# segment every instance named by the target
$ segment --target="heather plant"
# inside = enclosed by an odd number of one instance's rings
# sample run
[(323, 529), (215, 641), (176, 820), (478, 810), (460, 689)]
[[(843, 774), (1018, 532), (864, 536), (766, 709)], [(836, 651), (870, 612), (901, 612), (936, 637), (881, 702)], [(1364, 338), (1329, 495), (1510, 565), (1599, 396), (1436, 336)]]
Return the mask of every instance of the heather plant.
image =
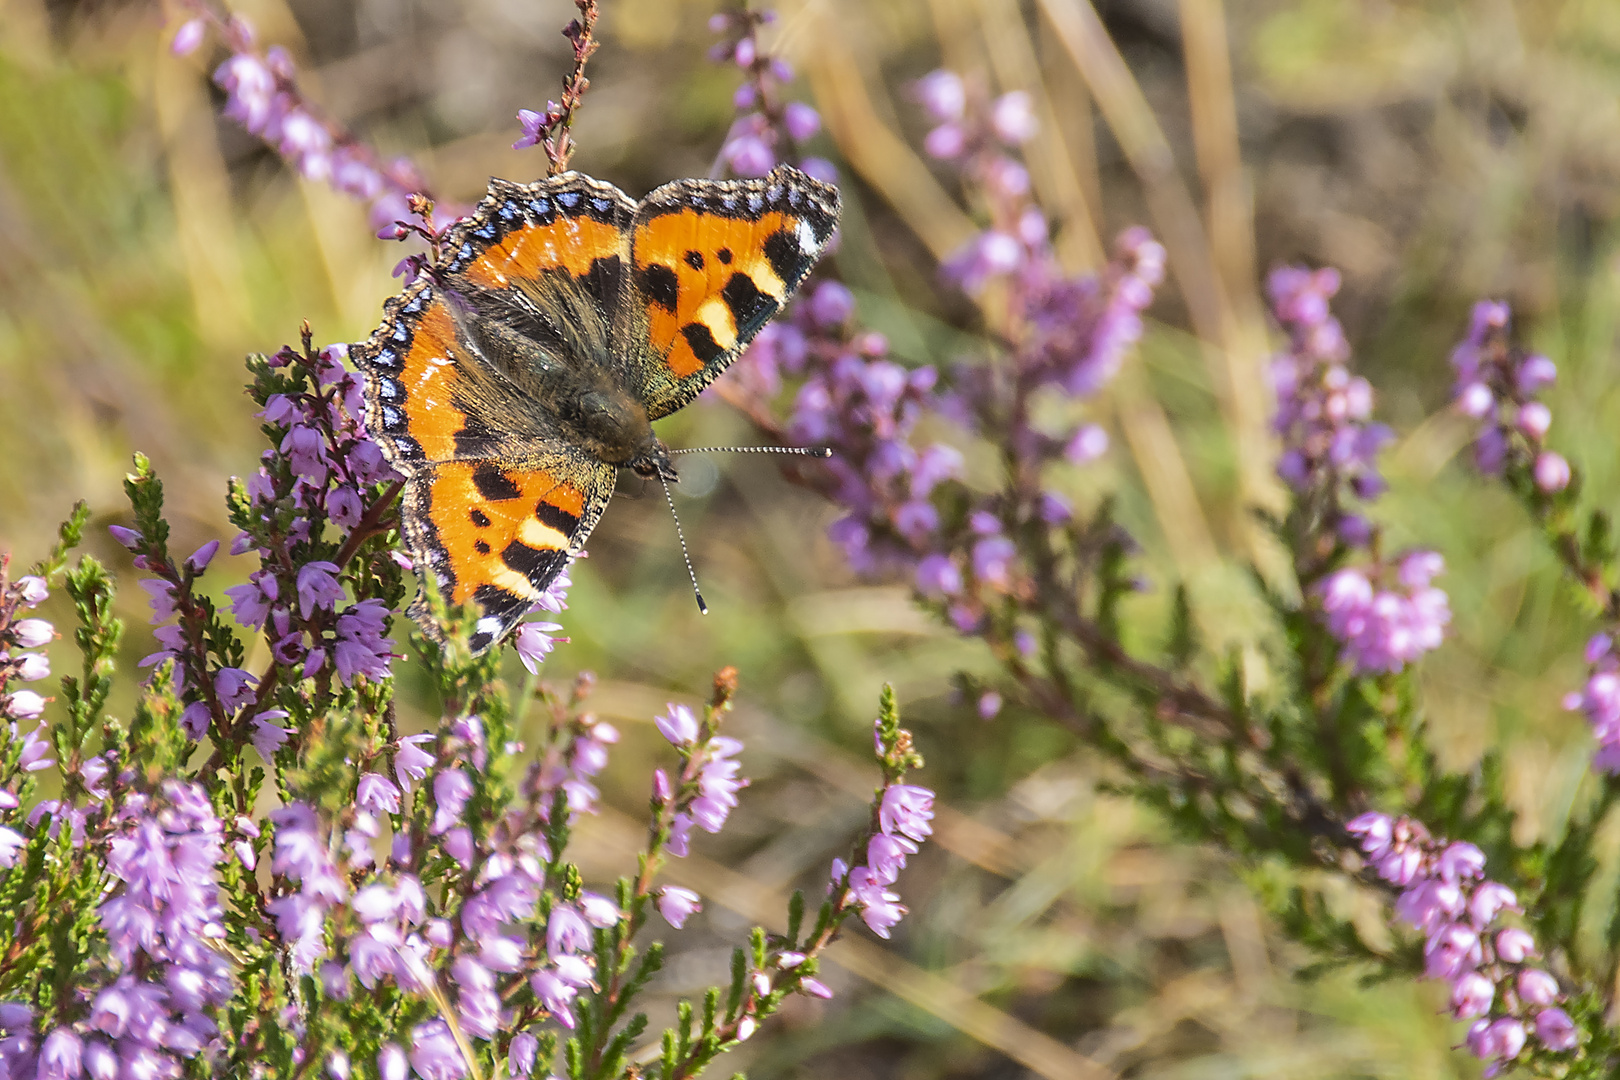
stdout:
[[(529, 676), (510, 687), (499, 651), (471, 656), (465, 614), (431, 601), (452, 630), (441, 648), (401, 616), (414, 582), (398, 538), (398, 477), (365, 429), (361, 374), (305, 324), (298, 346), (248, 358), (248, 394), (266, 442), (257, 472), (229, 483), (225, 508), (236, 534), (176, 552), (161, 479), (141, 456), (125, 481), (129, 515), (110, 530), (141, 576), (158, 650), (121, 673), (113, 575), (80, 547), (91, 512), (78, 506), (51, 552), (21, 575), (0, 560), (0, 933), (0, 1074), (12, 1077), (317, 1076), (695, 1077), (795, 1000), (833, 997), (823, 966), (839, 938), (865, 932), (887, 940), (906, 914), (900, 875), (935, 830), (935, 793), (911, 781), (923, 758), (886, 687), (871, 728), (875, 785), (863, 825), (812, 892), (733, 943), (729, 977), (655, 1022), (644, 1007), (669, 945), (705, 899), (667, 874), (750, 797), (745, 746), (729, 725), (747, 675), (722, 665), (701, 705), (672, 703), (650, 722), (669, 747), (646, 776), (644, 843), (615, 880), (589, 878), (572, 844), (603, 808), (598, 785), (621, 733), (594, 711), (592, 675), (557, 686), (540, 674), (568, 640), (570, 576), (563, 573), (508, 642)], [(1593, 777), (1554, 836), (1521, 841), (1494, 750), (1473, 767), (1449, 766), (1433, 748), (1420, 665), (1445, 643), (1453, 616), (1438, 539), (1399, 549), (1387, 539), (1380, 455), (1395, 437), (1331, 307), (1342, 283), (1334, 269), (1282, 266), (1269, 273), (1272, 467), (1282, 496), (1252, 508), (1265, 538), (1241, 565), (1267, 617), (1246, 648), (1212, 648), (1193, 587), (1149, 578), (1114, 493), (1096, 494), (1095, 473), (1113, 451), (1106, 406), (1175, 262), (1149, 228), (1124, 229), (1094, 267), (1076, 269), (1032, 172), (1045, 129), (1035, 97), (940, 68), (908, 87), (921, 147), (975, 229), (932, 268), (940, 302), (964, 312), (952, 350), (916, 363), (871, 326), (841, 256), (820, 270), (716, 388), (770, 441), (833, 451), (788, 473), (838, 509), (826, 538), (854, 576), (903, 585), (918, 608), (990, 659), (955, 678), (955, 693), (998, 740), (1020, 725), (1054, 724), (1102, 764), (1103, 784), (1149, 807), (1183, 842), (1221, 853), (1299, 950), (1301, 979), (1349, 968), (1377, 995), (1399, 980), (1433, 982), (1458, 1046), (1494, 1073), (1607, 1076), (1620, 1054), (1612, 1024), (1620, 915), (1593, 940), (1582, 929), (1603, 887), (1597, 842), (1620, 775), (1620, 593), (1608, 518), (1583, 504), (1580, 466), (1551, 448), (1553, 361), (1520, 345), (1505, 303), (1481, 301), (1450, 358), (1481, 481), (1510, 493), (1582, 598), (1592, 622), (1587, 681), (1563, 701), (1591, 721)], [(261, 46), (246, 20), (189, 3), (171, 43), (181, 56), (214, 47), (223, 112), (300, 174), (366, 204), (379, 239), (410, 244), (399, 274), (431, 273), (456, 206), (434, 201), (409, 160), (387, 161), (308, 100), (287, 51)], [(734, 119), (717, 150), (716, 172), (754, 178), (785, 162), (832, 183), (841, 172), (816, 146), (823, 120), (770, 40), (771, 15), (742, 6), (713, 15), (711, 61), (735, 72)], [(569, 168), (598, 40), (595, 0), (580, 0), (559, 100), (519, 114), (516, 148), (539, 147), (551, 176)], [(964, 1025), (1025, 1065), (1058, 1076), (1049, 1049)], [(38, 609), (56, 592), (71, 605), (76, 660)], [(428, 701), (428, 730), (402, 728), (398, 701)], [(139, 681), (126, 717), (108, 707), (118, 680)], [(1377, 904), (1381, 927), (1353, 918), (1346, 894)], [(253, 566), (221, 586), (222, 549)]]

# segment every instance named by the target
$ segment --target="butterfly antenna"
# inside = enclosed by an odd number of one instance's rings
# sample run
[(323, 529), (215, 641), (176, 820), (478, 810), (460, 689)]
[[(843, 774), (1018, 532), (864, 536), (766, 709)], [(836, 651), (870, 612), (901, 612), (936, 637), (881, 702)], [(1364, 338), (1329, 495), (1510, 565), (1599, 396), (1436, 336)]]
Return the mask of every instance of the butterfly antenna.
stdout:
[(689, 553), (668, 480), (660, 470), (658, 474), (666, 496), (666, 500), (672, 513), (683, 558), (693, 586), (694, 594), (700, 611), (703, 615), (708, 615), (708, 608), (699, 588)]
[(810, 457), (820, 459), (830, 459), (833, 455), (833, 450), (829, 447), (724, 446), (675, 449), (667, 452), (672, 455), (715, 452), (738, 453), (781, 454)]

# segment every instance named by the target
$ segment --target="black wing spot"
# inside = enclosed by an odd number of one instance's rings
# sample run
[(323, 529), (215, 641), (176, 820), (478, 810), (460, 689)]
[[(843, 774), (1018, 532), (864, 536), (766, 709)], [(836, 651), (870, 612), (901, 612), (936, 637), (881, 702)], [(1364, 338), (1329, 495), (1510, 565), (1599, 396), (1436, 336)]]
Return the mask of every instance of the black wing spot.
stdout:
[(488, 555), (492, 550), (490, 545), (485, 540), (476, 540), (474, 546), (480, 555)]
[(478, 465), (474, 470), (473, 481), (479, 492), (483, 497), (492, 501), (504, 501), (517, 498), (521, 492), (515, 483), (497, 467), (486, 462)]
[(496, 437), (496, 431), (476, 416), (468, 414), (461, 429), (454, 436), (458, 454), (472, 456), (488, 452)]
[(779, 230), (769, 235), (764, 242), (763, 250), (778, 278), (789, 288), (799, 281), (808, 270), (811, 263), (801, 248), (795, 235), (787, 230)]
[(579, 518), (554, 504), (542, 500), (537, 504), (535, 516), (542, 524), (554, 529), (566, 536), (571, 536), (579, 523)]
[(746, 337), (766, 321), (776, 311), (777, 305), (773, 298), (759, 290), (750, 276), (745, 273), (739, 272), (731, 275), (721, 294), (731, 312), (739, 337)]
[(474, 507), (469, 512), (469, 516), (474, 525), (480, 528), (487, 528), (492, 524), (491, 520), (481, 509)]
[(649, 300), (672, 313), (676, 311), (679, 289), (678, 280), (674, 271), (670, 267), (657, 263), (647, 266), (641, 273), (641, 289)]
[(695, 357), (703, 363), (707, 364), (723, 355), (724, 351), (715, 340), (708, 326), (698, 322), (682, 325), (681, 331)]
[(613, 310), (618, 299), (622, 274), (622, 267), (618, 255), (593, 259), (587, 274), (581, 279), (587, 292), (591, 294), (605, 310)]
[(687, 250), (684, 255), (684, 260), (692, 269), (701, 271), (704, 267), (704, 260), (703, 256), (699, 251), (693, 250)]
[(733, 252), (728, 248), (721, 248), (715, 253), (721, 263), (729, 265), (733, 259)]
[(514, 539), (503, 550), (500, 557), (507, 567), (524, 575), (538, 589), (544, 589), (554, 578), (566, 560), (566, 555), (561, 549), (536, 549)]

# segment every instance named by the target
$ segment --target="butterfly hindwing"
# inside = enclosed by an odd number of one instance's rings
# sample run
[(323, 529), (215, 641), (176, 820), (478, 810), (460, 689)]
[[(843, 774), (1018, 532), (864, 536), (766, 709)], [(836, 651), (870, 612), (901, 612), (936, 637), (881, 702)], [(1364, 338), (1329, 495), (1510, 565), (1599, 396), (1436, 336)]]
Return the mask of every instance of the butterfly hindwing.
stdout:
[[(475, 604), (479, 613), (469, 640), (475, 655), (498, 640), (523, 618), (578, 551), (610, 498), (617, 470), (563, 451), (514, 466), (486, 460), (440, 462), (421, 469), (409, 481), (402, 498), (405, 540), (425, 583), (434, 582), (448, 606)], [(442, 631), (420, 598), (410, 611), (430, 637), (442, 641)]]
[(823, 252), (838, 222), (839, 197), (836, 189), (785, 165), (760, 180), (679, 180), (655, 190), (637, 207), (629, 238), (633, 285), (630, 321), (641, 324), (621, 331), (621, 340), (640, 338), (628, 356), (631, 388), (644, 402), (652, 420), (679, 410), (724, 371), (765, 323), (777, 314)]

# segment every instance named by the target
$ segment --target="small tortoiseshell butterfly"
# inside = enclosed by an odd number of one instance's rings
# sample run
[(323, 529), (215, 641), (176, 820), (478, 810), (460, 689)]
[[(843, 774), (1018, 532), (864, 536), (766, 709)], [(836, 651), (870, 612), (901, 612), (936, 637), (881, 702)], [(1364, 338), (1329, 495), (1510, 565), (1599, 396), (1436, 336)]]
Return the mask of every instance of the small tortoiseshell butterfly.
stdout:
[[(838, 222), (838, 190), (785, 165), (762, 179), (719, 181), (685, 178), (658, 188), (638, 204), (612, 185), (573, 172), (525, 185), (495, 178), (473, 215), (450, 228), (439, 261), (385, 306), (382, 326), (350, 353), (366, 375), (367, 424), (394, 468), (408, 478), (401, 500), (402, 534), (426, 589), (437, 588), (448, 605), (475, 604), (479, 613), (469, 645), (480, 654), (512, 630), (581, 547), (609, 501), (620, 468), (648, 477), (676, 478), (668, 451), (649, 424), (681, 408), (718, 377), (786, 301), (822, 253)], [(409, 611), (430, 638), (443, 642), (443, 631), (420, 596)]]

